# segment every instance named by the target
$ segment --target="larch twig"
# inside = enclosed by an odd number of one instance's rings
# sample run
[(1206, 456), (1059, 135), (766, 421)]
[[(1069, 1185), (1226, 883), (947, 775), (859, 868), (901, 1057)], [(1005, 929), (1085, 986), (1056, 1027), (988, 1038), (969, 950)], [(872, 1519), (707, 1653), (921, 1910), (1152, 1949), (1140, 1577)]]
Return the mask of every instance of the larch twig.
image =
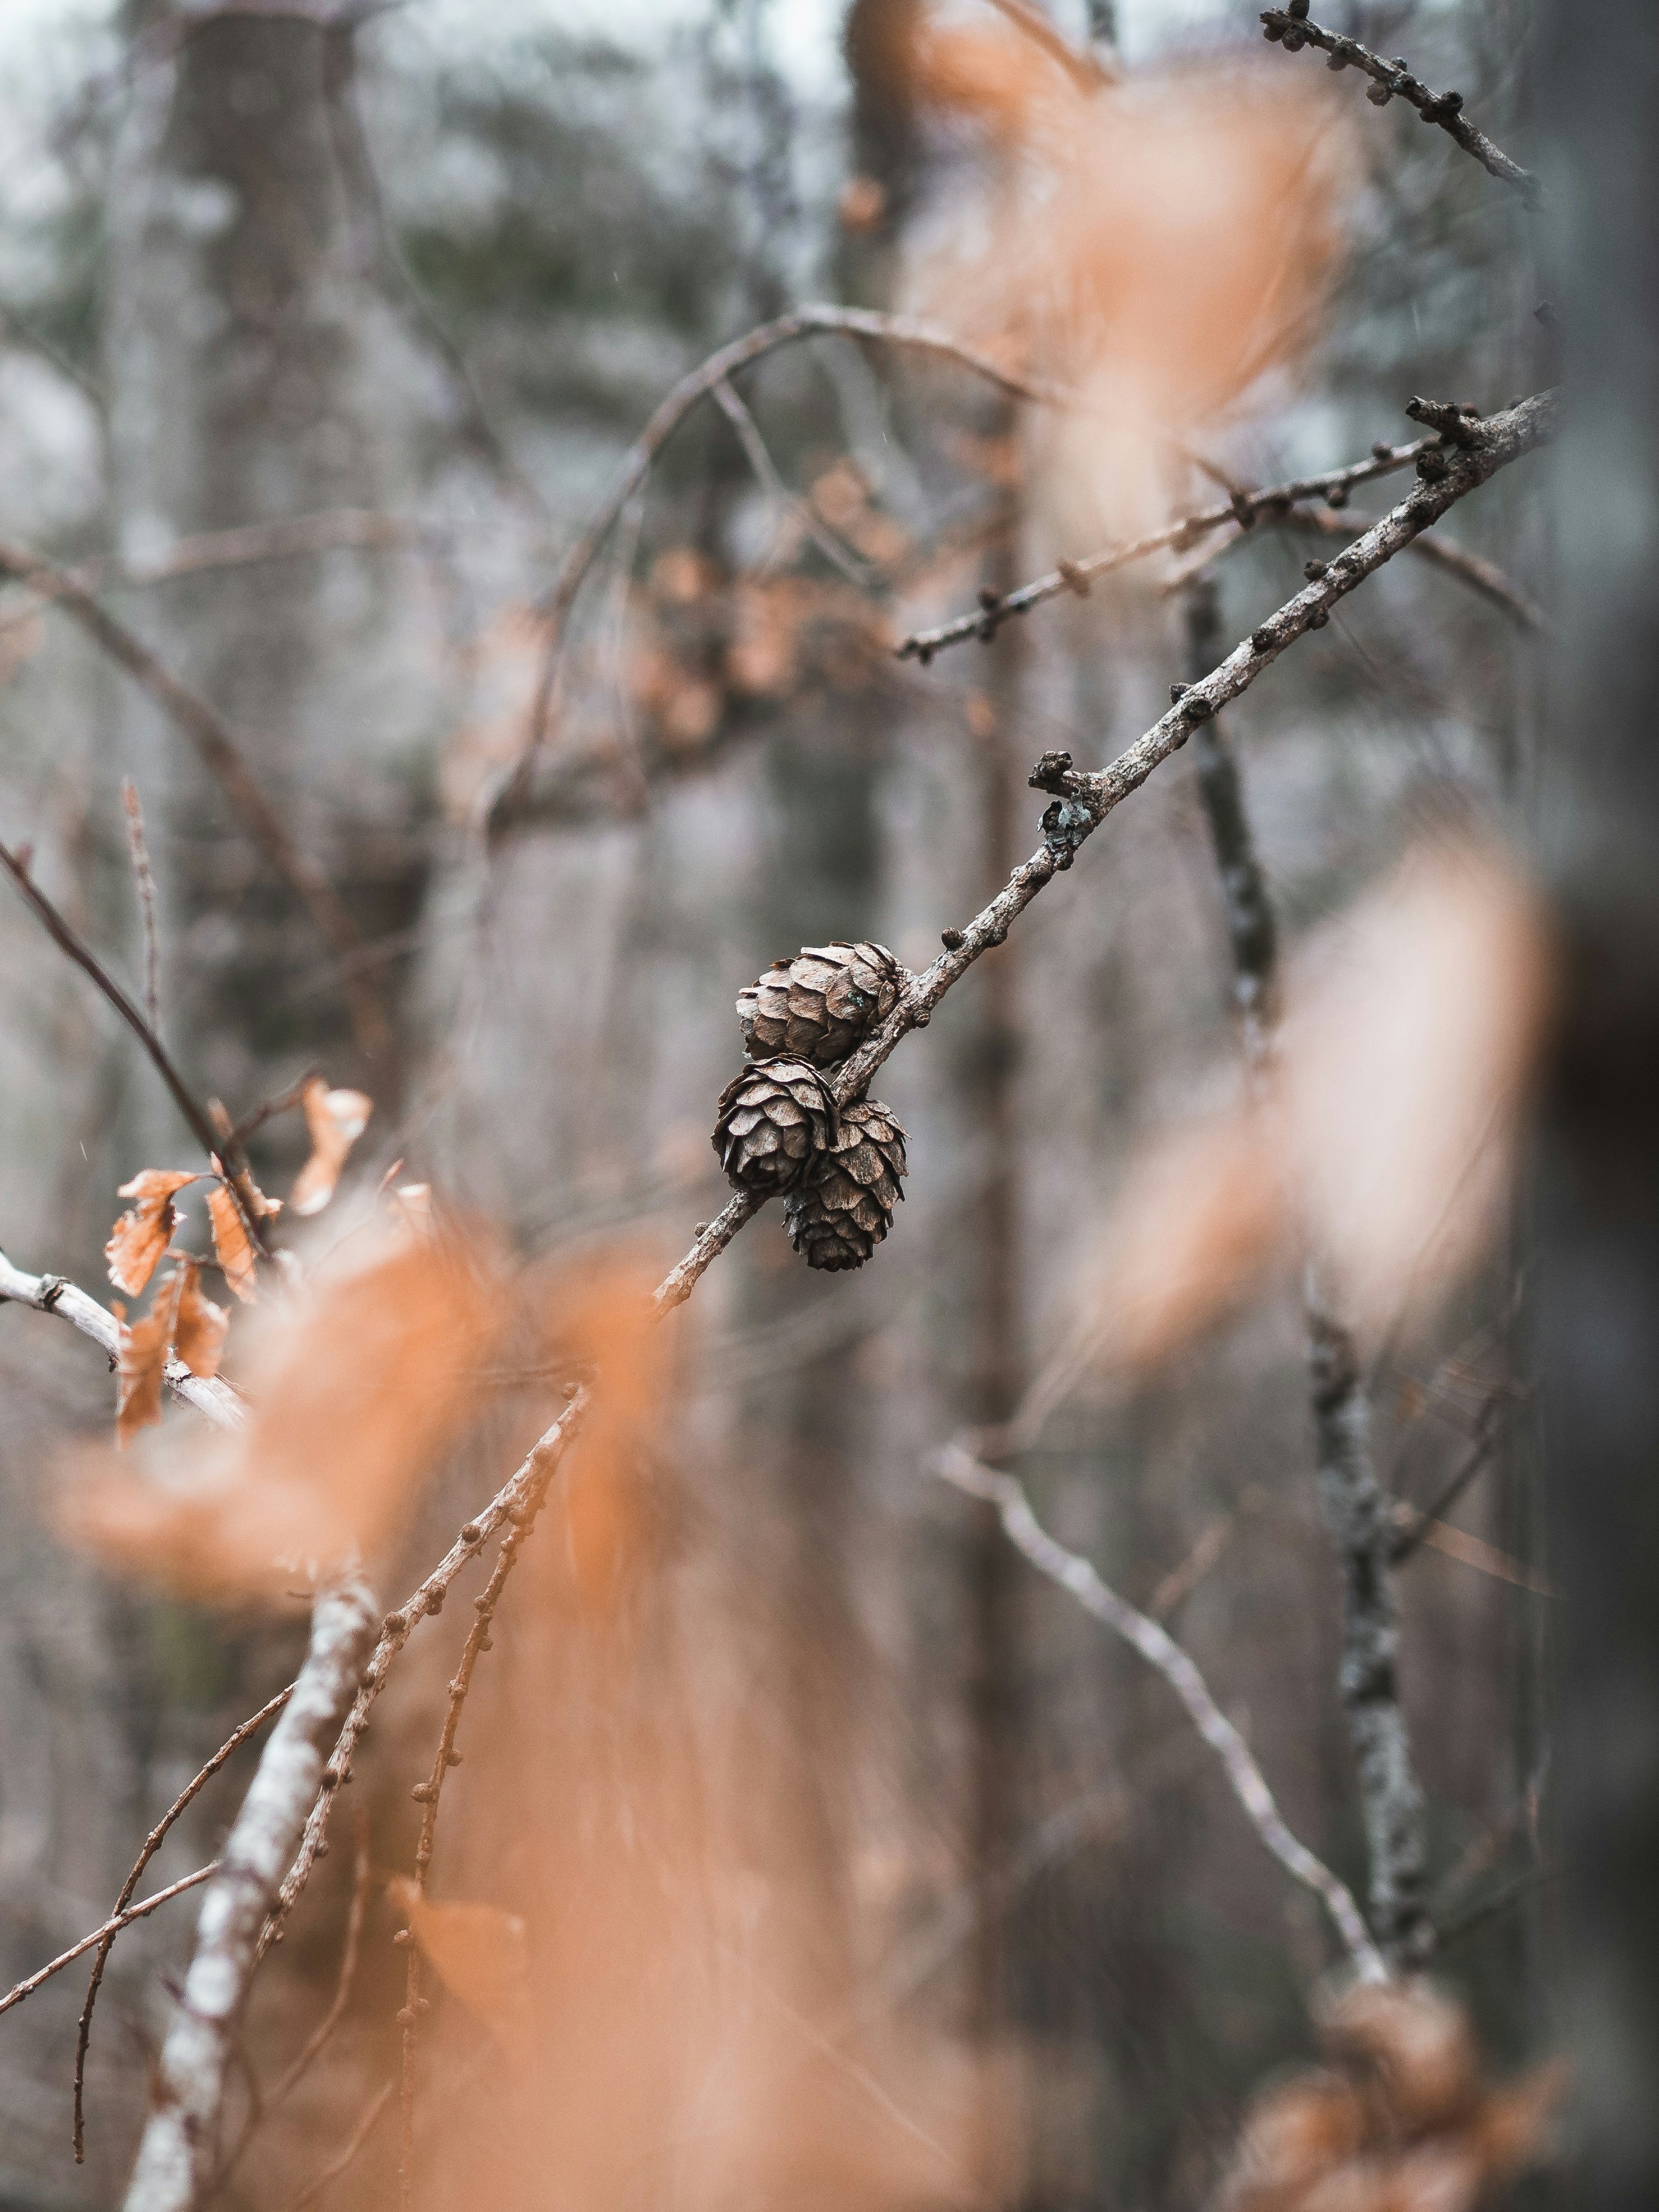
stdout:
[(273, 2105), (290, 2094), (323, 2050), (344, 2013), (352, 1990), (373, 1878), (368, 1821), (366, 1811), (360, 1803), (355, 1807), (356, 1840), (352, 1891), (339, 1973), (330, 2007), (270, 2096)]
[[(985, 951), (1005, 940), (1008, 929), (1055, 874), (1069, 869), (1079, 849), (1110, 813), (1226, 702), (1242, 695), (1299, 636), (1325, 625), (1334, 605), (1498, 470), (1549, 439), (1555, 419), (1555, 396), (1544, 392), (1484, 421), (1461, 420), (1461, 441), (1419, 453), (1419, 481), (1408, 496), (1258, 627), (1205, 678), (1176, 687), (1180, 694), (1168, 712), (1099, 773), (1078, 772), (1068, 752), (1046, 752), (1035, 766), (1029, 781), (1054, 800), (1042, 817), (1043, 842), (969, 923), (942, 933), (945, 951), (925, 971), (908, 976), (891, 1012), (835, 1071), (829, 1086), (837, 1106), (857, 1098), (906, 1034), (929, 1023), (936, 1006)], [(703, 1230), (653, 1293), (656, 1310), (663, 1313), (685, 1300), (706, 1268), (765, 1203), (751, 1193), (738, 1192)]]
[(216, 1861), (184, 1877), (136, 1905), (130, 1907), (85, 1936), (63, 1954), (16, 1984), (0, 1999), (0, 2014), (9, 2010), (91, 1949), (111, 1940), (125, 1928), (153, 1912), (161, 1905), (209, 1880), (220, 1870), (221, 1862)]
[(1294, 52), (1307, 46), (1316, 46), (1331, 57), (1328, 66), (1335, 72), (1353, 66), (1371, 80), (1373, 89), (1366, 96), (1375, 106), (1384, 106), (1395, 95), (1407, 100), (1425, 121), (1442, 128), (1492, 177), (1516, 189), (1530, 210), (1542, 205), (1542, 191), (1535, 176), (1518, 164), (1464, 115), (1462, 95), (1455, 90), (1436, 94), (1412, 74), (1402, 59), (1384, 60), (1351, 37), (1333, 32), (1308, 19), (1308, 0), (1293, 0), (1287, 9), (1268, 9), (1261, 14), (1266, 40)]

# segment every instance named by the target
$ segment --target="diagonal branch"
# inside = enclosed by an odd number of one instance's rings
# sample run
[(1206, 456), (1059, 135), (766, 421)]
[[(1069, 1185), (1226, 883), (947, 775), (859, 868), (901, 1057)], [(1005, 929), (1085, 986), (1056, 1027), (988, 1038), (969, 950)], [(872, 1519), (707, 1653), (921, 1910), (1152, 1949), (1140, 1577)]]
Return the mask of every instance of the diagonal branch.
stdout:
[(879, 342), (953, 361), (1011, 396), (1054, 404), (1068, 404), (1068, 394), (1044, 380), (1021, 378), (929, 322), (876, 311), (830, 306), (807, 306), (771, 321), (720, 349), (678, 383), (664, 398), (619, 465), (610, 488), (565, 556), (537, 611), (548, 628), (543, 661), (519, 759), (484, 804), (483, 825), (492, 834), (507, 826), (526, 797), (531, 773), (545, 737), (569, 617), (580, 588), (609, 535), (673, 432), (702, 400), (714, 395), (733, 374), (781, 347), (818, 335), (836, 334)]
[[(906, 1034), (927, 1024), (937, 1005), (985, 951), (1005, 940), (1009, 927), (1115, 808), (1225, 702), (1242, 695), (1301, 635), (1328, 623), (1332, 607), (1500, 468), (1549, 439), (1555, 419), (1555, 395), (1546, 392), (1463, 430), (1471, 442), (1423, 451), (1418, 461), (1420, 480), (1409, 495), (1200, 681), (1176, 687), (1182, 695), (1167, 713), (1102, 772), (1079, 773), (1066, 752), (1046, 753), (1029, 780), (1054, 799), (1043, 815), (1043, 846), (1013, 870), (1003, 888), (965, 927), (942, 932), (945, 950), (926, 971), (909, 976), (891, 1012), (836, 1071), (829, 1086), (838, 1106), (855, 1100)], [(739, 1191), (706, 1226), (653, 1293), (659, 1315), (684, 1302), (702, 1274), (765, 1201)]]
[(1107, 1587), (1088, 1559), (1063, 1547), (1037, 1522), (1024, 1488), (1013, 1476), (986, 1467), (957, 1445), (939, 1451), (929, 1462), (931, 1471), (967, 1494), (986, 1501), (996, 1509), (1008, 1538), (1036, 1567), (1065, 1589), (1087, 1611), (1124, 1638), (1170, 1682), (1202, 1737), (1221, 1760), (1229, 1784), (1265, 1845), (1294, 1878), (1321, 1899), (1352, 1963), (1365, 1980), (1386, 1980), (1388, 1970), (1369, 1936), (1352, 1892), (1289, 1829), (1246, 1742), (1218, 1706), (1194, 1662), (1161, 1626)]
[(1261, 14), (1266, 39), (1291, 52), (1310, 45), (1328, 53), (1333, 72), (1353, 66), (1373, 81), (1366, 99), (1381, 108), (1396, 95), (1410, 102), (1425, 121), (1439, 125), (1492, 177), (1518, 190), (1529, 210), (1538, 210), (1544, 201), (1538, 178), (1516, 162), (1462, 114), (1463, 99), (1459, 92), (1433, 93), (1410, 72), (1403, 60), (1385, 60), (1351, 37), (1332, 32), (1308, 19), (1308, 0), (1292, 0), (1288, 9), (1268, 9)]
[(375, 1600), (362, 1577), (354, 1573), (319, 1595), (313, 1608), (308, 1653), (233, 1826), (200, 1916), (195, 1955), (158, 2062), (150, 2112), (125, 2200), (125, 2212), (189, 2212), (215, 2154), (214, 2134), (260, 1934), (322, 1781), (325, 1752), (355, 1693), (374, 1631)]
[[(67, 570), (41, 556), (15, 546), (0, 544), (0, 574), (11, 574), (58, 605), (145, 690), (191, 743), (275, 873), (292, 888), (326, 942), (340, 956), (356, 951), (362, 943), (356, 926), (323, 869), (295, 842), (279, 813), (258, 783), (227, 721), (209, 702), (168, 671), (146, 645), (114, 617)], [(354, 971), (349, 971), (346, 988), (359, 1043), (371, 1055), (389, 1042), (390, 1030), (376, 996)]]
[(1227, 503), (1194, 513), (1137, 539), (1108, 546), (1077, 562), (1068, 562), (1000, 598), (992, 595), (975, 611), (905, 638), (896, 649), (898, 659), (916, 659), (924, 667), (941, 648), (974, 638), (987, 643), (1004, 620), (1026, 612), (1066, 592), (1085, 597), (1092, 580), (1164, 550), (1187, 550), (1218, 530), (1231, 527), (1248, 532), (1260, 517), (1282, 518), (1304, 501), (1318, 499), (1333, 505), (1345, 504), (1350, 489), (1413, 465), (1436, 442), (1426, 438), (1397, 447), (1378, 442), (1369, 459), (1317, 475), (1254, 490), (1235, 489)]
[[(0, 1251), (0, 1303), (13, 1302), (63, 1319), (100, 1346), (113, 1365), (120, 1346), (120, 1327), (114, 1315), (91, 1296), (60, 1275), (29, 1275), (16, 1267)], [(220, 1428), (238, 1428), (246, 1417), (242, 1401), (230, 1385), (221, 1378), (198, 1378), (177, 1358), (167, 1361), (162, 1376), (168, 1389)]]
[(217, 1171), (221, 1165), (257, 1255), (269, 1262), (272, 1256), (262, 1209), (256, 1200), (246, 1162), (233, 1134), (218, 1133), (197, 1102), (153, 1027), (34, 881), (25, 855), (0, 844), (0, 864), (55, 943), (88, 975), (142, 1043), (185, 1121)]
[(219, 1872), (222, 1862), (215, 1861), (173, 1883), (144, 1901), (122, 1911), (0, 1997), (0, 2014), (9, 2010), (96, 1946), (104, 1948), (125, 1929), (172, 1899), (205, 1881)]

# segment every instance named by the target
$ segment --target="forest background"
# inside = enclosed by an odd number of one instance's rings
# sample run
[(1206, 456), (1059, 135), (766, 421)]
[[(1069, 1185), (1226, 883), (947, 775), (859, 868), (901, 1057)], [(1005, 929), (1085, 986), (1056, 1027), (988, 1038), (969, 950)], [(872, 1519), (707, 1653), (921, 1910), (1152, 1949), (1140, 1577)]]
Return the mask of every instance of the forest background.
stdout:
[[(1390, 904), (1425, 854), (1549, 850), (1554, 538), (1536, 457), (1506, 468), (1435, 538), (1449, 559), (1397, 559), (1176, 757), (881, 1075), (908, 1136), (909, 1177), (890, 1235), (848, 1275), (810, 1273), (764, 1213), (647, 1350), (620, 1315), (729, 1195), (708, 1143), (741, 1045), (737, 991), (796, 947), (871, 939), (921, 970), (1041, 836), (1039, 755), (1107, 762), (1402, 496), (1412, 477), (1258, 516), (1241, 488), (1362, 462), (1422, 436), (1415, 393), (1493, 414), (1558, 374), (1531, 194), (1508, 189), (1403, 100), (1370, 106), (1250, 7), (713, 0), (706, 8), (31, 6), (0, 21), (0, 833), (140, 1005), (148, 942), (134, 803), (154, 873), (158, 1026), (199, 1097), (235, 1118), (291, 1098), (246, 1138), (258, 1184), (288, 1196), (319, 1133), (296, 1087), (373, 1102), (331, 1203), (277, 1231), (319, 1280), (430, 1217), (495, 1238), (528, 1285), (533, 1341), (496, 1342), (393, 1512), (376, 1506), (373, 1584), (390, 1601), (551, 1419), (565, 1386), (621, 1376), (628, 1414), (576, 1455), (493, 1625), (447, 1787), (432, 1893), (529, 1928), (534, 2088), (514, 2086), (499, 2005), (440, 1990), (403, 2135), (404, 2186), (445, 2201), (484, 2156), (500, 2200), (777, 2199), (1187, 2207), (1208, 2200), (1233, 2161), (1241, 2112), (1317, 2046), (1337, 1947), (1317, 1889), (1286, 1879), (1157, 1670), (1030, 1562), (949, 1476), (993, 1460), (1024, 1482), (1042, 1524), (1190, 1653), (1287, 1824), (1372, 1915), (1371, 1935), (1430, 1955), (1495, 2077), (1526, 2073), (1568, 2041), (1551, 1722), (1563, 1579), (1546, 1535), (1530, 1200), (1511, 1149), (1513, 1093), (1541, 1048), (1524, 1039), (1476, 1147), (1479, 1223), (1385, 1265), (1347, 1401), (1366, 1421), (1397, 1553), (1400, 1723), (1421, 1787), (1423, 1862), (1398, 1925), (1378, 1923), (1376, 1793), (1357, 1775), (1341, 1676), (1354, 1629), (1310, 1407), (1302, 1271), (1212, 1214), (1172, 1289), (1171, 1131), (1226, 1125), (1271, 1059), (1283, 966), (1357, 909), (1398, 945), (1417, 910)], [(45, 1313), (1, 1328), (0, 1941), (7, 1980), (28, 1973), (105, 1918), (144, 1837), (203, 1760), (292, 1677), (307, 1646), (303, 1611), (203, 1586), (195, 1552), (72, 1502), (93, 1480), (65, 1441), (108, 1434), (103, 1362)], [(390, 2115), (422, 1784), (466, 1623), (422, 1626), (359, 1759), (343, 1828), (263, 1969), (237, 2045), (225, 2201), (388, 2201), (401, 2158)], [(99, 1289), (120, 1185), (196, 1157), (151, 1062), (20, 900), (0, 908), (0, 1243), (15, 1267)], [(111, 1953), (86, 2083), (87, 2160), (66, 2152), (81, 1985), (63, 1975), (0, 2028), (0, 2202), (52, 2208), (113, 2202), (131, 2165), (190, 1935), (189, 1900), (139, 1922)], [(1331, 1), (1332, 23), (1455, 87), (1481, 129), (1529, 165), (1540, 33), (1526, 0)], [(653, 409), (717, 347), (806, 301), (925, 319), (972, 358), (832, 331), (780, 347), (713, 390), (652, 453), (576, 599), (550, 702), (544, 593)], [(1024, 580), (1197, 509), (1244, 500), (1233, 521), (1015, 618), (1003, 596)], [(1458, 908), (1427, 908), (1416, 1046), (1485, 1034), (1458, 995)], [(165, 1882), (211, 1858), (258, 1758), (250, 1743), (170, 1832), (149, 1878)], [(283, 838), (251, 828), (155, 666), (234, 734)], [(1269, 904), (1243, 928), (1218, 793), (1237, 771)], [(155, 659), (138, 677), (37, 558), (70, 570)], [(1531, 921), (1500, 928), (1486, 1003), (1520, 1004)], [(905, 636), (964, 613), (983, 635), (900, 656)], [(1376, 1123), (1468, 1105), (1389, 1087)], [(420, 1403), (413, 1326), (381, 1382)], [(1126, 1349), (1126, 1286), (1166, 1301)], [(1595, 2047), (1616, 2105), (1627, 2025)], [(325, 2017), (332, 2039), (289, 2089), (284, 2073)]]

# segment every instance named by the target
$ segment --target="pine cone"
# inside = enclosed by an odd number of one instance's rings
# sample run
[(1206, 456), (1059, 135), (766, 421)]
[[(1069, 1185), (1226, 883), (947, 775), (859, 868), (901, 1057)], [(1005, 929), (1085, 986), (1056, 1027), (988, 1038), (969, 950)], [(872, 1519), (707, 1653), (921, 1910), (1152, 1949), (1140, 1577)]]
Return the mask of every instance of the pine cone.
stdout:
[(836, 942), (826, 946), (804, 949), (791, 960), (775, 962), (771, 969), (738, 995), (737, 1007), (747, 1055), (756, 1062), (785, 1053), (826, 1067), (848, 1056), (873, 1024), (891, 1012), (904, 979), (904, 970), (890, 950), (878, 944)]
[(878, 1101), (867, 1100), (842, 1109), (837, 1131), (808, 1181), (791, 1194), (785, 1206), (785, 1224), (795, 1249), (816, 1269), (836, 1271), (863, 1266), (889, 1231), (906, 1170), (904, 1133), (890, 1109)]
[(794, 1188), (825, 1152), (837, 1133), (838, 1112), (817, 1068), (799, 1057), (781, 1057), (745, 1067), (721, 1094), (713, 1142), (728, 1178), (738, 1187), (768, 1197)]

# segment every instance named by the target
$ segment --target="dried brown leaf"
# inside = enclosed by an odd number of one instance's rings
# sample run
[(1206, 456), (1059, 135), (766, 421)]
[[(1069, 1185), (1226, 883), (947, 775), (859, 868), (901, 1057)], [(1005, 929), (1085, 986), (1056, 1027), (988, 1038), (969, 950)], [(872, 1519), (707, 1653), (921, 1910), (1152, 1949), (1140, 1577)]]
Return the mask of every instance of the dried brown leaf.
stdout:
[[(244, 1304), (258, 1303), (257, 1268), (253, 1247), (235, 1194), (223, 1180), (216, 1182), (207, 1198), (215, 1252), (228, 1287)], [(249, 1178), (248, 1189), (263, 1218), (272, 1218), (281, 1210), (281, 1201), (267, 1200)]]
[(178, 1357), (198, 1377), (207, 1379), (217, 1375), (230, 1314), (204, 1296), (200, 1288), (200, 1270), (193, 1261), (183, 1261), (178, 1270), (182, 1279), (178, 1307), (174, 1346)]
[(199, 1178), (194, 1172), (146, 1170), (119, 1188), (118, 1195), (133, 1199), (135, 1203), (115, 1224), (104, 1251), (111, 1282), (131, 1296), (141, 1296), (165, 1252), (179, 1216), (173, 1202), (177, 1192)]
[(335, 1192), (343, 1164), (374, 1109), (374, 1102), (365, 1094), (351, 1089), (331, 1089), (319, 1078), (312, 1079), (301, 1097), (313, 1151), (301, 1170), (289, 1200), (294, 1213), (307, 1217), (324, 1209)]
[(117, 1358), (117, 1445), (123, 1449), (141, 1428), (161, 1422), (161, 1395), (166, 1364), (176, 1330), (185, 1270), (179, 1267), (170, 1274), (158, 1290), (149, 1314), (130, 1327), (121, 1326)]
[(526, 1923), (514, 1913), (479, 1902), (437, 1902), (422, 1896), (410, 1879), (397, 1875), (388, 1882), (388, 1891), (421, 1948), (447, 1990), (510, 2051), (522, 2051), (528, 2041), (532, 2023)]

